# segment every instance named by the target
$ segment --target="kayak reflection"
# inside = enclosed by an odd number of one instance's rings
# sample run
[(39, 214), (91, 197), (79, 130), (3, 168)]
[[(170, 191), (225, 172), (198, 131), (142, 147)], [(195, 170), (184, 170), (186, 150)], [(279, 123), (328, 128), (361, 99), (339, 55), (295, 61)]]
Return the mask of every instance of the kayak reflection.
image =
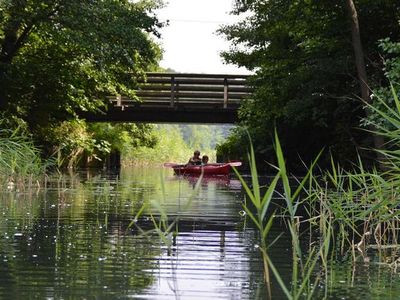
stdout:
[[(201, 179), (201, 186), (205, 187), (206, 186), (213, 185), (231, 190), (240, 190), (242, 186), (240, 181), (237, 179), (231, 179), (229, 175), (218, 176), (208, 175), (204, 175)], [(201, 176), (189, 175), (178, 175), (180, 176), (176, 176), (172, 177), (172, 180), (183, 180), (188, 181), (194, 188), (200, 177)]]

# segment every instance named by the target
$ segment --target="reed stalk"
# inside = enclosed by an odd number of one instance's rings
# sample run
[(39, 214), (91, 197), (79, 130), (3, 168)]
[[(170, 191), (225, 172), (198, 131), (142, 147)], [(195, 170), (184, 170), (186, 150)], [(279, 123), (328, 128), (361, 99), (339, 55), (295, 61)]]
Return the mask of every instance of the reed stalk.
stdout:
[[(315, 178), (307, 191), (308, 211), (308, 218), (312, 227), (311, 232), (319, 232), (321, 240), (333, 240), (331, 252), (333, 257), (339, 254), (343, 256), (348, 251), (354, 260), (358, 259), (356, 253), (360, 254), (364, 261), (368, 261), (367, 249), (377, 249), (381, 262), (388, 263), (388, 257), (382, 253), (389, 249), (398, 249), (398, 242), (400, 215), (399, 205), (400, 201), (399, 193), (400, 189), (400, 153), (398, 149), (400, 145), (400, 102), (393, 88), (392, 89), (395, 108), (388, 106), (382, 99), (378, 99), (385, 109), (385, 112), (370, 105), (368, 106), (383, 119), (389, 126), (375, 124), (378, 131), (373, 133), (383, 135), (387, 141), (387, 146), (385, 150), (377, 150), (386, 159), (382, 163), (386, 166), (384, 170), (373, 168), (366, 170), (360, 157), (358, 163), (351, 172), (345, 170), (331, 160), (332, 169), (323, 171), (321, 178)], [(322, 224), (326, 224), (331, 228), (329, 231), (330, 239)]]
[(34, 146), (33, 141), (17, 129), (13, 131), (4, 129), (0, 129), (0, 181), (4, 188), (9, 190), (30, 188), (34, 185), (38, 185), (38, 176), (44, 174), (47, 168), (52, 164), (52, 160), (43, 161), (40, 156), (40, 150)]
[[(300, 245), (300, 234), (299, 230), (300, 222), (300, 218), (296, 215), (298, 207), (301, 203), (300, 196), (301, 192), (306, 188), (306, 184), (312, 180), (312, 172), (319, 155), (309, 168), (309, 170), (302, 180), (298, 182), (294, 189), (290, 183), (289, 176), (287, 171), (283, 153), (277, 133), (275, 131), (275, 147), (278, 164), (276, 167), (277, 173), (269, 185), (266, 189), (265, 193), (261, 196), (261, 187), (259, 183), (254, 151), (250, 136), (250, 151), (248, 156), (251, 174), (251, 188), (237, 170), (234, 168), (236, 175), (241, 182), (246, 194), (248, 201), (243, 204), (243, 208), (247, 215), (255, 225), (259, 234), (260, 250), (262, 255), (264, 270), (264, 280), (267, 288), (268, 298), (272, 298), (270, 271), (272, 272), (281, 288), (288, 299), (299, 299), (307, 289), (308, 295), (312, 295), (319, 278), (315, 278), (314, 288), (311, 287), (311, 278), (319, 257), (326, 252), (316, 247), (312, 247), (307, 256), (304, 257)], [(282, 216), (287, 225), (290, 234), (292, 245), (292, 284), (288, 287), (284, 282), (278, 271), (275, 267), (268, 254), (268, 249), (273, 243), (268, 243), (268, 236), (274, 220), (276, 216), (275, 212), (269, 212), (273, 196), (280, 194), (280, 199), (285, 201), (285, 209)], [(279, 193), (277, 186), (278, 182), (282, 183), (283, 193)], [(328, 243), (321, 244), (327, 248)]]

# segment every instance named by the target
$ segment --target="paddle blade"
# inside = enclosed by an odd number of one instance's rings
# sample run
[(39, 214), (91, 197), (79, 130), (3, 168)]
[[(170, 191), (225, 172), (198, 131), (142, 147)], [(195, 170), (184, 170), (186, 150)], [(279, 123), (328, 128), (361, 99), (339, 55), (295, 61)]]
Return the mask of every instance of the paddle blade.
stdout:
[(237, 167), (242, 165), (242, 162), (238, 161), (236, 162), (228, 162), (227, 164), (231, 165), (229, 166)]

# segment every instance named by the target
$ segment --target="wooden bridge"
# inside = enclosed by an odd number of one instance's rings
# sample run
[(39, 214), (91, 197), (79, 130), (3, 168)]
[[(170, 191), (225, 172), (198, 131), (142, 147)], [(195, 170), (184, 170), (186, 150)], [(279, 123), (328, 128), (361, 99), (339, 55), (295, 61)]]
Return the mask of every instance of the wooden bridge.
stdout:
[(136, 94), (139, 100), (132, 100), (127, 97), (118, 95), (109, 98), (112, 104), (106, 114), (88, 115), (84, 117), (90, 121), (129, 122), (170, 123), (233, 123), (237, 121), (237, 113), (241, 100), (250, 96), (251, 89), (247, 84), (248, 75), (197, 74), (177, 73), (147, 73), (147, 79), (140, 83)]

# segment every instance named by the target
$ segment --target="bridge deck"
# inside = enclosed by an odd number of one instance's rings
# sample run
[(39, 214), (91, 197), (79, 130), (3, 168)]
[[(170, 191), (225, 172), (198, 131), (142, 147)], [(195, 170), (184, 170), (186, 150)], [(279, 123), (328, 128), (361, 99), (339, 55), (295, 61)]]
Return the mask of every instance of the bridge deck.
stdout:
[(136, 93), (137, 99), (131, 99), (125, 96), (120, 96), (110, 97), (110, 101), (112, 106), (105, 115), (93, 116), (89, 119), (96, 121), (139, 122), (174, 122), (197, 123), (233, 123), (237, 121), (237, 112), (241, 101), (250, 95), (251, 89), (247, 84), (248, 75), (199, 74), (187, 73), (147, 73), (147, 79), (139, 83), (139, 87)]

